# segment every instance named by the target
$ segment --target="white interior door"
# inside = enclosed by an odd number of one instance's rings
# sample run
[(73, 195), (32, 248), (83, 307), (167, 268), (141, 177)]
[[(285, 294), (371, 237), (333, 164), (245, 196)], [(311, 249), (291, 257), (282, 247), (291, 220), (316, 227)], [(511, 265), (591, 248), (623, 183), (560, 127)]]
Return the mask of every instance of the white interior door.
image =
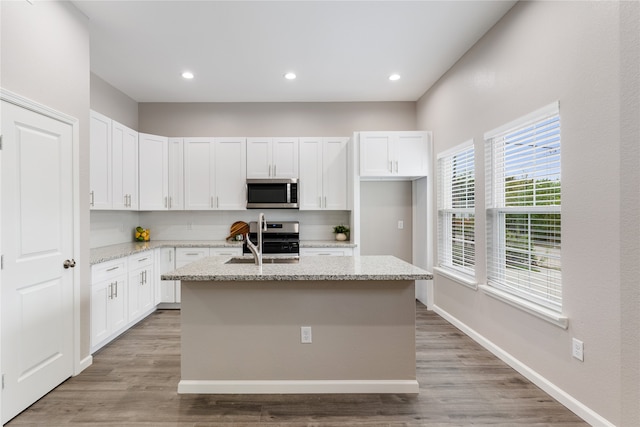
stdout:
[(1, 218), (3, 260), (1, 310), (1, 363), (4, 387), (2, 391), (2, 423), (6, 422), (70, 376), (73, 372), (73, 269), (63, 267), (64, 260), (73, 258), (73, 172), (72, 157), (73, 129), (71, 125), (2, 101), (1, 131), (3, 135), (1, 178), (2, 211)]

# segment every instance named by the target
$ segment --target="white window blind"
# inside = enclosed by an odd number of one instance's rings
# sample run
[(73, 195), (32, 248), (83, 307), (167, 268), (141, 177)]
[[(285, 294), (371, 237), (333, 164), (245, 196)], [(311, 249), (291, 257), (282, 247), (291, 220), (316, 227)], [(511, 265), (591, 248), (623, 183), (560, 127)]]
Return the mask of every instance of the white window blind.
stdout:
[(440, 267), (454, 270), (471, 276), (475, 276), (475, 184), (474, 151), (473, 141), (468, 141), (438, 156), (438, 259)]
[(560, 121), (558, 104), (556, 103), (485, 136), (486, 177), (487, 237), (487, 263), (488, 285), (496, 287), (543, 306), (560, 312), (562, 307), (561, 260), (561, 204)]

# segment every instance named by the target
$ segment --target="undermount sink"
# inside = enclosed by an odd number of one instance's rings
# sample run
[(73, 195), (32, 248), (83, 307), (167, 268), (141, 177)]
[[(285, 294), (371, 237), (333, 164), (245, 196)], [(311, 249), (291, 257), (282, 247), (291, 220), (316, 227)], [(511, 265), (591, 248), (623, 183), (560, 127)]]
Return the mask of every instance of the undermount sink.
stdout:
[[(299, 258), (263, 258), (263, 264), (294, 264), (299, 262)], [(227, 264), (255, 264), (255, 260), (253, 258), (243, 257), (239, 257), (233, 258), (224, 263)]]

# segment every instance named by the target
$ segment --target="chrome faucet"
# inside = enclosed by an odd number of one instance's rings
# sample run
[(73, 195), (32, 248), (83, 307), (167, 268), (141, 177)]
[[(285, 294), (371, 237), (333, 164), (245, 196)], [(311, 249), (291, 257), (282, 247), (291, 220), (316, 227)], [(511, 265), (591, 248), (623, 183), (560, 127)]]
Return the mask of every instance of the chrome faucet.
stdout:
[(267, 224), (264, 213), (260, 213), (258, 217), (257, 226), (258, 236), (257, 245), (254, 245), (251, 241), (249, 237), (249, 233), (246, 234), (246, 241), (247, 245), (254, 257), (255, 264), (262, 267), (262, 254), (263, 244), (262, 231), (267, 229)]

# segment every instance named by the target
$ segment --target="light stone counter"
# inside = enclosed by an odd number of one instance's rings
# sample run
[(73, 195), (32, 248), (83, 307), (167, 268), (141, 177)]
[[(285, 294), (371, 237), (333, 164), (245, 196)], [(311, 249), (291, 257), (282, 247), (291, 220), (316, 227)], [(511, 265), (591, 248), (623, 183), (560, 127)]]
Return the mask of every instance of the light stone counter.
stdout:
[[(204, 247), (219, 248), (235, 248), (242, 247), (242, 242), (229, 242), (222, 240), (154, 240), (147, 242), (131, 242), (95, 248), (90, 250), (90, 264), (92, 265), (124, 257), (145, 251), (152, 250), (158, 248), (172, 247), (181, 248), (200, 248)], [(300, 247), (337, 248), (352, 248), (357, 246), (350, 242), (328, 241), (301, 241)]]
[(397, 258), (392, 256), (317, 257), (313, 256), (301, 257), (299, 263), (287, 264), (264, 264), (260, 267), (254, 264), (225, 264), (233, 257), (225, 256), (212, 256), (194, 262), (174, 271), (162, 275), (162, 280), (201, 281), (220, 281), (224, 282), (235, 281), (377, 281), (416, 280), (432, 280), (432, 274)]

